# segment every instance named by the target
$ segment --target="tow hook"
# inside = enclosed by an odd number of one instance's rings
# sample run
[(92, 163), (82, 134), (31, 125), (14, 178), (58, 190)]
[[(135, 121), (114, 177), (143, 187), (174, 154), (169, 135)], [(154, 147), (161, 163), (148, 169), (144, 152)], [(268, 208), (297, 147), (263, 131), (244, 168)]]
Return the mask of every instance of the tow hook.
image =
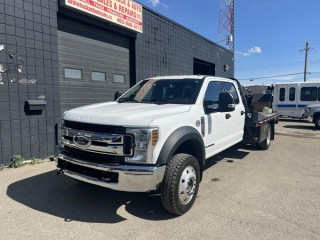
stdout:
[(64, 169), (62, 168), (61, 167), (57, 173), (57, 176), (61, 174), (62, 173), (63, 174), (64, 173)]

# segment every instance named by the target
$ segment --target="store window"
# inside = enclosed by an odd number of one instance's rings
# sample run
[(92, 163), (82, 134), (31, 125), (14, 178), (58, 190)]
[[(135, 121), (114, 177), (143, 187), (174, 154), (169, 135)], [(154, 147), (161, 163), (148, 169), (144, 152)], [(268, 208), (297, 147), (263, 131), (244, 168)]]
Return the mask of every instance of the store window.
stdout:
[(106, 81), (106, 73), (102, 72), (97, 72), (93, 71), (92, 73), (91, 71), (91, 79), (94, 81)]
[(125, 75), (121, 74), (113, 74), (113, 81), (116, 83), (124, 83), (125, 81)]
[(82, 71), (81, 69), (69, 68), (64, 68), (64, 76), (65, 78), (74, 79), (82, 79)]

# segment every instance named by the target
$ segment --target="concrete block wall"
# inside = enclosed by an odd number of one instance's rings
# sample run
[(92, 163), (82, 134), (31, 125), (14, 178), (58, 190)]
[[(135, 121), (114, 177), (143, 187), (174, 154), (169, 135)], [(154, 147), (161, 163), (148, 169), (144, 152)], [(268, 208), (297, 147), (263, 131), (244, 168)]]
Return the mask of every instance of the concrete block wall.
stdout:
[[(234, 77), (234, 66), (233, 53), (225, 49), (176, 23), (144, 7), (143, 12), (143, 19), (144, 29), (143, 34), (138, 34), (136, 42), (136, 57), (137, 81), (149, 77), (161, 75), (180, 74), (193, 74), (193, 60), (195, 58), (215, 64), (216, 69), (215, 72), (216, 76), (227, 77)], [(224, 65), (228, 65), (229, 69), (225, 72)]]
[[(0, 63), (2, 67), (0, 80), (0, 164), (8, 165), (13, 155), (21, 155), (24, 159), (41, 158), (45, 158), (54, 154), (55, 146), (55, 125), (60, 119), (60, 104), (58, 70), (58, 50), (57, 27), (57, 0), (0, 0)], [(34, 100), (45, 97), (47, 104), (46, 109), (41, 112), (33, 112), (27, 113), (25, 110), (25, 104), (26, 100)]]

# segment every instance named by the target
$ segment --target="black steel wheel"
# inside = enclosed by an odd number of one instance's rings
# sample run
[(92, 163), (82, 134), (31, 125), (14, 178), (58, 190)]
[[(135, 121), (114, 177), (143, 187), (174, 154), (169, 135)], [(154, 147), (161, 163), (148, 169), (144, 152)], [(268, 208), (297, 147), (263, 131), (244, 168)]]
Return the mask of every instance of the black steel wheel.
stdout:
[(272, 125), (268, 124), (264, 127), (266, 127), (267, 134), (266, 139), (259, 144), (259, 148), (263, 150), (267, 150), (270, 146), (271, 142), (271, 126)]

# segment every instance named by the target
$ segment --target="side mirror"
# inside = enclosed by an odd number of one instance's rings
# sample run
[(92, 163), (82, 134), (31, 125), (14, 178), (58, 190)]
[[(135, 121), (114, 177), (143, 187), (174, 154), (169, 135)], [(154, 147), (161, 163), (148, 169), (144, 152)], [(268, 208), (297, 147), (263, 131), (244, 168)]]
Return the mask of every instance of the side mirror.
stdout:
[(219, 94), (219, 111), (222, 112), (230, 112), (235, 110), (235, 100), (231, 94), (232, 93), (227, 92), (223, 92)]
[(123, 94), (119, 91), (117, 91), (114, 95), (114, 101), (115, 101)]

